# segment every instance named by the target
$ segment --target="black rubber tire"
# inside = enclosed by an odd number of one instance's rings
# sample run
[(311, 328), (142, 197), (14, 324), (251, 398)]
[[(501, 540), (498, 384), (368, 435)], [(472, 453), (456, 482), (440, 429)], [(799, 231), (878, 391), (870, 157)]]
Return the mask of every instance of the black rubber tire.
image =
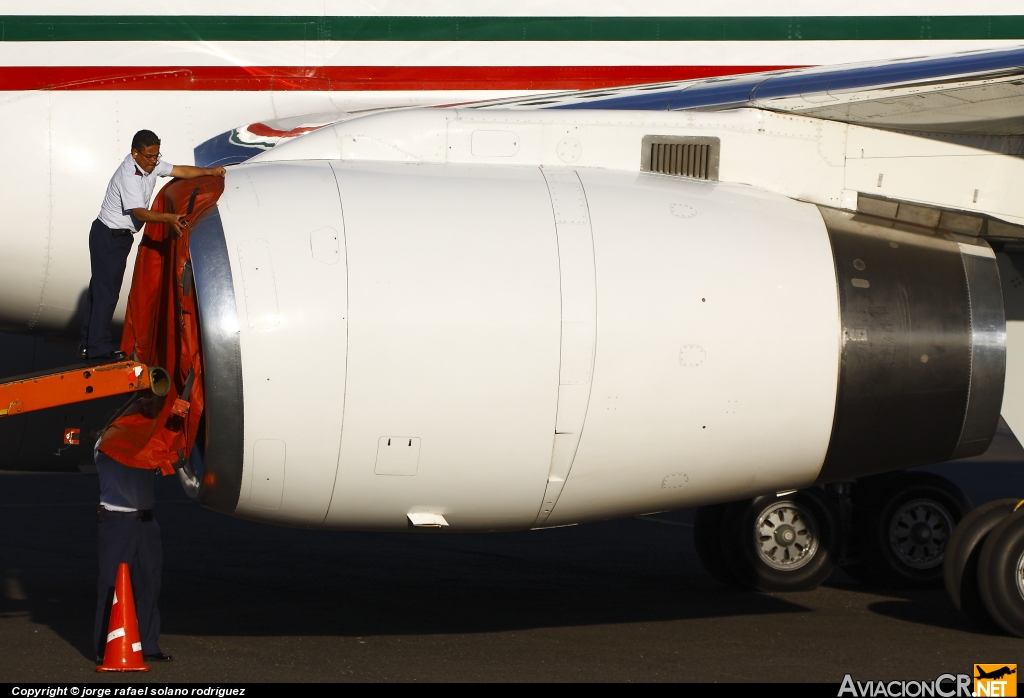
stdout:
[(957, 526), (947, 545), (943, 563), (943, 579), (948, 594), (956, 607), (982, 630), (989, 632), (999, 632), (1001, 628), (988, 612), (982, 597), (979, 584), (978, 566), (984, 543), (989, 533), (1013, 511), (1019, 499), (1005, 499), (987, 503), (968, 513)]
[(693, 525), (693, 539), (698, 558), (706, 571), (720, 583), (733, 587), (739, 586), (738, 581), (732, 575), (725, 562), (725, 553), (721, 541), (722, 536), (723, 516), (729, 504), (717, 504), (698, 508)]
[(851, 496), (853, 507), (853, 548), (857, 554), (856, 576), (867, 583), (888, 588), (936, 588), (943, 584), (943, 566), (941, 557), (931, 566), (923, 569), (913, 567), (899, 558), (890, 541), (890, 526), (899, 509), (906, 504), (918, 499), (928, 500), (944, 509), (951, 519), (953, 527), (943, 532), (947, 544), (957, 523), (972, 509), (970, 502), (959, 488), (945, 478), (926, 472), (901, 472), (874, 478), (865, 478), (855, 484)]
[[(806, 591), (815, 589), (831, 575), (838, 561), (842, 545), (842, 532), (838, 507), (820, 488), (812, 488), (784, 496), (768, 495), (729, 505), (723, 515), (723, 550), (731, 544), (733, 552), (725, 557), (726, 564), (734, 578), (745, 588), (769, 592)], [(782, 570), (772, 567), (763, 560), (758, 551), (758, 522), (765, 511), (774, 504), (790, 502), (799, 506), (812, 516), (818, 532), (818, 544), (811, 560), (796, 569)]]
[(1018, 566), (1024, 562), (1024, 507), (1007, 516), (990, 532), (983, 546), (979, 562), (979, 585), (985, 606), (994, 620), (1007, 632), (1018, 637), (1024, 637), (1024, 591), (1017, 579), (1019, 574)]

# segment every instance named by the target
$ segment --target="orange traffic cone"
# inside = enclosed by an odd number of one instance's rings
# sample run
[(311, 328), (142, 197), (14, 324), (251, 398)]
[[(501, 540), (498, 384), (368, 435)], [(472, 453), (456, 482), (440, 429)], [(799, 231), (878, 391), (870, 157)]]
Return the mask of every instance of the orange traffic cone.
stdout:
[(131, 584), (128, 563), (120, 563), (117, 576), (108, 629), (107, 642), (102, 665), (95, 667), (98, 672), (116, 671), (123, 672), (133, 671), (146, 672), (150, 670), (149, 666), (144, 665), (135, 607)]

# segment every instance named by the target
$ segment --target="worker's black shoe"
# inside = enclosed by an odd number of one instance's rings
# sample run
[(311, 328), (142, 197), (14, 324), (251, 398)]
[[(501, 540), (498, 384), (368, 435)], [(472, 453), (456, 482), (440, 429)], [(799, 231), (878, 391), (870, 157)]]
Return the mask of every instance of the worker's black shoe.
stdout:
[(118, 350), (114, 350), (97, 357), (89, 357), (89, 361), (95, 363), (112, 363), (122, 361), (128, 358), (124, 352)]
[(78, 349), (77, 354), (78, 358), (85, 361), (88, 357), (88, 352), (87, 347), (81, 345)]
[(148, 662), (169, 662), (173, 661), (173, 656), (161, 652), (156, 654), (144, 655), (144, 660)]

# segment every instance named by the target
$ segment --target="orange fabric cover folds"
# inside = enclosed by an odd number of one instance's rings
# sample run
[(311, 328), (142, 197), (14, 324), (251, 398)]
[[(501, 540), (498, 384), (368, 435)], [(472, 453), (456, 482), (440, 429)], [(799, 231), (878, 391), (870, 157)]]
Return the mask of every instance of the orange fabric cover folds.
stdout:
[[(148, 469), (159, 468), (164, 475), (174, 474), (176, 465), (187, 459), (193, 445), (204, 407), (203, 379), (195, 291), (189, 264), (189, 228), (180, 236), (167, 224), (147, 223), (138, 249), (120, 349), (143, 364), (165, 368), (171, 378), (171, 388), (165, 397), (139, 393), (113, 421), (102, 436), (100, 450), (123, 465)], [(151, 210), (161, 212), (186, 213), (193, 197), (192, 212), (183, 218), (191, 224), (204, 211), (214, 205), (223, 191), (224, 178), (211, 176), (188, 180), (173, 180), (160, 191)], [(180, 401), (191, 371), (193, 378), (186, 405)]]

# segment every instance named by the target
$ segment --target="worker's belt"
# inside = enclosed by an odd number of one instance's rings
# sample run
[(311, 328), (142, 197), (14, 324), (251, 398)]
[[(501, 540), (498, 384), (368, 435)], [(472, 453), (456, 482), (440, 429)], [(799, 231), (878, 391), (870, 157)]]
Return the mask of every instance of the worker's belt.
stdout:
[(128, 229), (110, 229), (114, 237), (119, 237), (128, 236), (132, 235), (135, 231)]
[(144, 522), (152, 521), (152, 510), (140, 510), (128, 512), (115, 511), (109, 510), (101, 505), (97, 509), (98, 518), (98, 522), (102, 523), (107, 516), (116, 516), (124, 518), (137, 518)]

